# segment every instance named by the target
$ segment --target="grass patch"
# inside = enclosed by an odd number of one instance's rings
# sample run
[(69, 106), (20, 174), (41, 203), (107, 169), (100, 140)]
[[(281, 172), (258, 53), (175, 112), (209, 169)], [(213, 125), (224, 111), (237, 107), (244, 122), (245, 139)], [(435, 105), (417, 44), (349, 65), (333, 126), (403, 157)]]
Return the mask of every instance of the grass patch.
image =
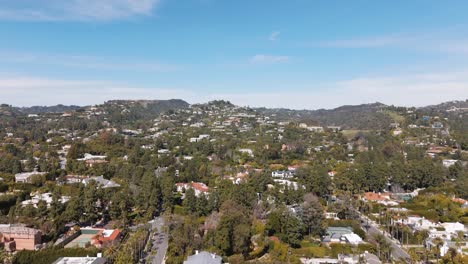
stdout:
[(383, 112), (386, 114), (392, 119), (396, 122), (401, 123), (405, 121), (405, 117), (397, 113), (397, 112), (387, 110)]

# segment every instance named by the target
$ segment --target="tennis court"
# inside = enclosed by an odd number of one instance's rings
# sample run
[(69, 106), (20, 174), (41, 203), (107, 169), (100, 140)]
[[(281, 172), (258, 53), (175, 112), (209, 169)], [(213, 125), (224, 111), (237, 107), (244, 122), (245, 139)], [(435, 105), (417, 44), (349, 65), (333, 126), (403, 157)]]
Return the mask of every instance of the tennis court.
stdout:
[(75, 248), (77, 247), (82, 248), (86, 247), (86, 245), (90, 243), (93, 236), (94, 236), (101, 230), (80, 230), (81, 234), (66, 245), (65, 244), (65, 248)]

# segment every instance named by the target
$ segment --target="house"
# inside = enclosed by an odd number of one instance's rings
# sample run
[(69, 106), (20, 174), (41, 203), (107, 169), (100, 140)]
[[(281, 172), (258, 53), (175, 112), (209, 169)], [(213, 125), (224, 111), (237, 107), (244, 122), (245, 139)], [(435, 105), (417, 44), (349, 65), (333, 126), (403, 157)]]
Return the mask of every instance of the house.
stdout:
[(104, 264), (108, 263), (106, 258), (100, 257), (61, 257), (51, 264)]
[(405, 220), (404, 222), (410, 227), (414, 230), (428, 230), (434, 228), (438, 226), (437, 224), (424, 218), (425, 217), (413, 216), (408, 216)]
[(341, 238), (342, 241), (348, 244), (355, 245), (357, 245), (363, 242), (362, 238), (358, 235), (354, 233), (349, 233), (351, 234), (344, 234)]
[(91, 228), (82, 228), (77, 231), (70, 234), (68, 239), (64, 246), (66, 248), (84, 248), (91, 245), (97, 248), (103, 248), (115, 245), (121, 241), (122, 235), (120, 229), (113, 229)]
[(245, 181), (248, 176), (249, 176), (249, 172), (244, 172), (246, 173), (239, 172), (234, 176), (230, 176), (228, 175), (224, 177), (224, 179), (229, 180), (234, 184), (238, 184), (237, 185)]
[(254, 155), (252, 149), (247, 149), (247, 148), (245, 149), (239, 149), (238, 151), (241, 153), (246, 153), (248, 156), (253, 157), (254, 157)]
[(114, 181), (105, 179), (102, 175), (100, 176), (92, 177), (88, 177), (83, 179), (82, 182), (85, 186), (91, 181), (95, 181), (98, 186), (98, 187), (105, 188), (113, 188), (120, 187), (120, 184), (115, 183)]
[(89, 178), (89, 176), (73, 175), (68, 175), (64, 177), (64, 183), (68, 184), (81, 183), (84, 179)]
[(97, 248), (102, 248), (110, 246), (117, 244), (120, 240), (122, 235), (119, 229), (108, 230), (106, 229), (107, 230), (102, 230), (92, 237), (91, 241), (91, 245), (95, 246)]
[(209, 193), (209, 188), (203, 183), (196, 182), (192, 182), (190, 183), (176, 183), (177, 192), (181, 193), (184, 197), (185, 193), (185, 191), (189, 189), (193, 189), (195, 193), (195, 196), (199, 197), (200, 196), (203, 194), (208, 195)]
[[(52, 203), (53, 199), (52, 193), (48, 192), (50, 193), (46, 193), (38, 194), (40, 193), (35, 194), (30, 198), (32, 199), (26, 200), (21, 202), (22, 206), (33, 205), (33, 207), (37, 208), (40, 201), (45, 201), (47, 205), (47, 207), (50, 207), (51, 203)], [(61, 196), (61, 198), (59, 198), (59, 202), (63, 204), (69, 201), (71, 197), (67, 196)]]
[(222, 263), (222, 259), (221, 257), (209, 252), (204, 251), (200, 252), (196, 251), (194, 255), (189, 256), (186, 261), (183, 262), (183, 264), (220, 264)]
[(442, 123), (440, 122), (435, 122), (432, 124), (432, 128), (435, 129), (442, 129), (444, 127)]
[(468, 201), (464, 199), (460, 198), (454, 198), (456, 197), (452, 198), (452, 202), (453, 201), (457, 203), (461, 204), (462, 208), (468, 208)]
[(86, 166), (91, 167), (98, 164), (104, 164), (109, 162), (106, 160), (107, 156), (99, 155), (94, 155), (87, 153), (85, 153), (83, 158), (77, 159), (77, 161), (84, 161), (86, 165)]
[(170, 153), (170, 150), (166, 149), (160, 149), (156, 152), (158, 152), (158, 154), (165, 154), (163, 155), (168, 154)]
[(394, 128), (393, 129), (401, 127), (400, 126), (400, 124), (398, 123), (390, 123), (390, 128)]
[(402, 134), (403, 132), (403, 130), (399, 128), (395, 129), (392, 131), (393, 136), (397, 136)]
[(294, 172), (287, 170), (289, 171), (273, 171), (272, 173), (272, 177), (277, 178), (286, 179), (290, 179), (294, 177)]
[(189, 141), (190, 142), (194, 143), (195, 142), (199, 142), (204, 139), (209, 139), (210, 137), (210, 135), (206, 134), (202, 134), (197, 137), (190, 138)]
[(325, 212), (325, 218), (327, 219), (340, 220), (339, 216), (338, 218), (338, 213), (332, 212)]
[(362, 198), (363, 201), (371, 202), (375, 202), (388, 206), (388, 205), (393, 206), (398, 205), (398, 202), (395, 201), (391, 199), (390, 193), (380, 193), (370, 192), (366, 192)]
[(440, 224), (444, 227), (445, 231), (451, 234), (455, 235), (459, 232), (465, 232), (466, 229), (464, 225), (460, 223), (456, 222), (448, 222)]
[(309, 126), (305, 123), (300, 123), (299, 126), (299, 128), (303, 128), (313, 132), (323, 132), (324, 130), (324, 128), (320, 126)]
[(103, 160), (107, 158), (107, 156), (99, 155), (94, 155), (87, 153), (85, 153), (83, 158), (77, 159), (79, 161), (96, 160)]
[(447, 168), (456, 164), (457, 161), (458, 163), (458, 160), (450, 159), (444, 159), (442, 162), (443, 166)]
[(40, 172), (34, 171), (32, 172), (27, 172), (15, 174), (15, 182), (20, 183), (31, 183), (31, 180), (32, 176), (39, 175), (43, 175), (47, 174), (44, 172)]
[(284, 179), (274, 179), (273, 181), (278, 184), (284, 186), (288, 186), (289, 188), (293, 188), (294, 190), (298, 190), (300, 188), (304, 188), (304, 186), (298, 184), (297, 182)]
[(433, 157), (436, 155), (446, 153), (448, 152), (446, 147), (432, 146), (425, 152), (430, 156)]
[(41, 244), (41, 240), (42, 234), (40, 230), (36, 229), (30, 228), (20, 225), (0, 224), (0, 243), (3, 243), (5, 245), (11, 243), (9, 242), (14, 242), (14, 248), (17, 250), (34, 250)]
[(87, 167), (92, 167), (96, 165), (102, 164), (106, 164), (109, 162), (106, 160), (93, 159), (89, 160), (86, 160), (85, 163)]
[(342, 237), (347, 234), (354, 234), (352, 228), (350, 227), (328, 227), (326, 231), (326, 235), (322, 238), (322, 242), (327, 243), (340, 243), (343, 241)]
[(330, 131), (336, 132), (340, 131), (343, 129), (339, 126), (328, 126), (327, 129), (332, 130)]
[(343, 263), (354, 264), (362, 263), (369, 264), (380, 264), (382, 263), (376, 255), (369, 253), (366, 251), (365, 253), (358, 255), (350, 255), (338, 254), (338, 258), (334, 259), (330, 258), (310, 258), (312, 259), (302, 258), (300, 259), (301, 263), (306, 264), (339, 264)]
[(299, 165), (290, 165), (292, 166), (288, 166), (288, 171), (293, 172), (291, 173), (295, 173), (297, 170), (298, 169), (302, 166)]
[[(457, 243), (453, 241), (451, 241), (447, 239), (443, 239), (442, 245), (430, 238), (428, 238), (425, 242), (425, 244), (426, 248), (430, 250), (434, 248), (439, 248), (439, 254), (442, 258), (443, 257), (447, 254), (450, 248), (451, 248), (455, 249), (458, 254), (463, 254), (462, 247), (461, 243)], [(466, 243), (464, 243), (464, 248), (466, 248)]]

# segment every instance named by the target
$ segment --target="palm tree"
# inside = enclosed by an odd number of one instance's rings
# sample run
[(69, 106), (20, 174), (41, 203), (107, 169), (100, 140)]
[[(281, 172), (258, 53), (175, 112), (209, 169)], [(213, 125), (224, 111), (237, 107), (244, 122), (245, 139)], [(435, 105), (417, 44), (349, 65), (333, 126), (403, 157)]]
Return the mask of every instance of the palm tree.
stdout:
[(436, 263), (440, 262), (439, 261), (440, 255), (440, 248), (444, 245), (444, 241), (440, 238), (436, 238), (433, 240), (433, 244), (434, 243), (436, 247), (435, 246), (436, 253), (435, 251), (437, 261)]
[(455, 263), (454, 260), (457, 255), (457, 250), (454, 248), (449, 248), (447, 254), (448, 252), (448, 254), (450, 257), (452, 263)]
[(379, 258), (381, 258), (387, 261), (390, 259), (392, 251), (391, 243), (388, 241), (386, 237), (380, 234), (378, 234), (374, 236), (374, 239), (377, 245), (378, 252)]

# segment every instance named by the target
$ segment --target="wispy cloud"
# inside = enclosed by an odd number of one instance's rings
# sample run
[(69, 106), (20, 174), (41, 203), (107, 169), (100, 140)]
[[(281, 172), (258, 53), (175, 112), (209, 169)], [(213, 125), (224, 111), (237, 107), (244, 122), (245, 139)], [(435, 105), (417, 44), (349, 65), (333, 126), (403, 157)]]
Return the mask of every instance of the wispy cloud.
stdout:
[(94, 104), (113, 99), (165, 99), (178, 98), (193, 102), (204, 102), (214, 99), (227, 99), (238, 105), (277, 107), (283, 107), (295, 109), (304, 109), (333, 108), (343, 105), (378, 102), (403, 106), (423, 106), (451, 100), (463, 100), (468, 99), (468, 70), (455, 72), (433, 72), (388, 76), (359, 76), (355, 78), (334, 82), (309, 84), (298, 87), (290, 83), (278, 83), (267, 87), (255, 86), (251, 90), (256, 92), (249, 92), (232, 90), (228, 92), (212, 92), (191, 87), (165, 87), (157, 86), (145, 87), (105, 80), (79, 80), (57, 79), (40, 77), (0, 75), (0, 93), (1, 103), (5, 103), (22, 106), (32, 105), (73, 104)]
[(271, 33), (269, 37), (269, 40), (272, 41), (276, 41), (279, 37), (281, 33), (280, 31), (275, 31)]
[(294, 109), (316, 109), (320, 108), (331, 109), (342, 105), (372, 103), (378, 101), (389, 105), (408, 106), (424, 106), (452, 100), (463, 100), (468, 99), (468, 71), (455, 72), (429, 73), (389, 76), (366, 76), (330, 83), (321, 83), (298, 87), (288, 84), (280, 84), (269, 87), (263, 87), (269, 92), (240, 93), (221, 93), (208, 95), (207, 99), (227, 99), (239, 105), (274, 107), (283, 107)]
[(97, 104), (112, 99), (162, 99), (183, 98), (191, 101), (194, 97), (194, 92), (176, 88), (167, 87), (138, 87), (109, 81), (91, 80), (71, 80), (18, 76), (0, 77), (0, 96), (2, 103), (6, 103), (21, 106), (41, 105), (68, 104), (84, 105), (85, 104)]
[(269, 64), (284, 63), (289, 61), (291, 57), (287, 56), (281, 56), (271, 55), (257, 54), (250, 58), (250, 63), (253, 64)]
[(335, 40), (329, 41), (325, 41), (320, 44), (323, 46), (329, 47), (344, 48), (365, 48), (386, 47), (390, 46), (403, 45), (411, 42), (415, 39), (402, 35), (390, 35), (386, 36), (376, 36), (360, 38), (342, 39)]
[(433, 33), (417, 33), (413, 34), (405, 33), (376, 36), (361, 37), (324, 41), (312, 44), (313, 47), (343, 48), (394, 48), (405, 49), (413, 51), (433, 52), (437, 52), (459, 54), (468, 54), (468, 36), (451, 32), (435, 32)]
[(152, 11), (156, 8), (161, 0), (69, 0), (65, 1), (61, 0), (45, 0), (41, 1), (31, 0), (25, 0), (20, 2), (12, 1), (0, 8), (0, 19), (5, 20), (28, 21), (106, 21), (130, 18), (136, 16), (146, 16), (151, 15)]
[(74, 68), (89, 69), (104, 70), (119, 71), (154, 72), (167, 72), (179, 70), (181, 66), (174, 65), (155, 62), (143, 61), (137, 61), (130, 59), (112, 58), (106, 57), (66, 55), (42, 54), (15, 52), (8, 52), (0, 52), (0, 60), (4, 63), (10, 62), (11, 63), (22, 63), (55, 66), (60, 66)]

